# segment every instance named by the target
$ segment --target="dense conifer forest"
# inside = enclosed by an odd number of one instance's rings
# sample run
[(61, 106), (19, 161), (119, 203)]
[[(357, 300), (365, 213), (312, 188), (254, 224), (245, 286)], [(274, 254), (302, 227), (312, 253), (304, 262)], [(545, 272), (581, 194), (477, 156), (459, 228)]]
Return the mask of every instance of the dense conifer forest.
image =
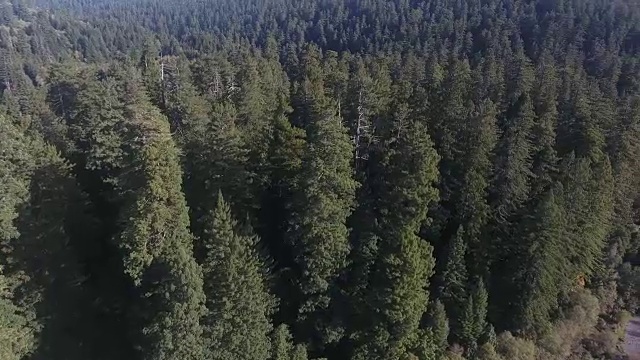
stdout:
[(0, 0), (0, 360), (570, 360), (624, 359), (620, 345), (626, 324), (640, 308), (640, 3), (631, 0)]

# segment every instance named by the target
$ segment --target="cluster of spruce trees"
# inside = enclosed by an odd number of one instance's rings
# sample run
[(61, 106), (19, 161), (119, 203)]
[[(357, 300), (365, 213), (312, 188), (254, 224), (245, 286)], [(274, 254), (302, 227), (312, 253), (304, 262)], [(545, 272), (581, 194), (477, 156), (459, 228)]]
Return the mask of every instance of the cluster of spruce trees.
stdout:
[(475, 359), (480, 360), (615, 359), (624, 324), (640, 305), (639, 231), (640, 169), (640, 6), (627, 0), (448, 1), (232, 0), (171, 2), (163, 0), (42, 0), (48, 11), (21, 0), (0, 2), (0, 359), (299, 360), (406, 360)]

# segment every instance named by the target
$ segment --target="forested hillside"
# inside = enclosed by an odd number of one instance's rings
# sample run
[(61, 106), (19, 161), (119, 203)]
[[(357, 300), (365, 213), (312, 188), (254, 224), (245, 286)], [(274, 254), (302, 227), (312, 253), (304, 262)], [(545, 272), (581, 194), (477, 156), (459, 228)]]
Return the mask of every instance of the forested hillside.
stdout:
[(640, 3), (631, 0), (0, 0), (0, 360), (563, 360), (624, 359), (620, 346), (624, 327), (640, 305)]

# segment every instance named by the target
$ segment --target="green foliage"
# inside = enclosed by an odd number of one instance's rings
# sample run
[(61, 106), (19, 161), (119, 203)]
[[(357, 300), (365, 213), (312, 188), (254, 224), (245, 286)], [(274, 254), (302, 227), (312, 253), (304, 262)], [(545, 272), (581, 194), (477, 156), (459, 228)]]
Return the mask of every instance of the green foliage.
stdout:
[(463, 318), (463, 312), (467, 310), (464, 308), (468, 298), (467, 289), (468, 274), (465, 261), (465, 257), (467, 250), (467, 246), (464, 239), (464, 230), (461, 226), (449, 246), (445, 268), (442, 274), (442, 283), (440, 291), (439, 298), (445, 306), (449, 319), (451, 319), (452, 331), (453, 338), (459, 339), (462, 335), (462, 331), (460, 322)]
[(438, 300), (430, 303), (426, 331), (429, 342), (424, 352), (430, 355), (424, 356), (421, 358), (430, 359), (439, 359), (443, 356), (448, 345), (449, 327), (449, 323), (444, 305)]
[(290, 360), (293, 349), (292, 338), (291, 334), (286, 324), (281, 324), (274, 329), (272, 333), (271, 340), (272, 347), (271, 352), (271, 360)]
[(10, 291), (7, 286), (7, 280), (0, 274), (0, 358), (8, 360), (19, 360), (26, 356), (28, 356), (33, 349), (34, 341), (34, 335), (33, 330), (29, 323), (28, 319), (22, 311), (14, 304)]
[(126, 182), (130, 188), (131, 196), (122, 216), (124, 226), (120, 238), (120, 245), (124, 255), (124, 269), (137, 287), (137, 297), (134, 302), (135, 336), (136, 347), (144, 359), (197, 359), (203, 356), (200, 319), (204, 312), (204, 296), (201, 270), (193, 257), (193, 238), (188, 229), (188, 216), (185, 198), (180, 190), (182, 176), (176, 147), (169, 135), (169, 125), (157, 111), (143, 103), (130, 105), (128, 110), (132, 116), (130, 121), (137, 134), (137, 155), (127, 175)]
[(563, 243), (565, 215), (556, 195), (557, 191), (550, 191), (528, 219), (525, 232), (528, 236), (523, 239), (526, 247), (525, 258), (521, 259), (522, 274), (523, 278), (516, 280), (522, 287), (520, 298), (522, 302), (519, 306), (518, 318), (515, 323), (525, 331), (532, 333), (543, 333), (549, 329), (551, 318), (551, 314), (557, 307), (558, 296), (559, 292), (566, 288), (571, 280), (567, 276), (569, 270), (563, 255)]
[[(203, 321), (207, 357), (214, 359), (236, 359), (240, 357), (248, 359), (268, 359), (271, 351), (270, 335), (272, 328), (270, 319), (275, 303), (268, 291), (262, 263), (256, 252), (256, 239), (237, 233), (237, 225), (232, 217), (230, 208), (219, 193), (216, 208), (208, 217), (202, 241), (205, 249), (203, 264), (204, 286), (206, 297), (207, 312)], [(287, 329), (278, 328), (275, 347), (286, 347), (279, 352), (287, 351), (288, 336), (284, 333)]]
[[(332, 316), (327, 311), (336, 292), (335, 281), (347, 264), (347, 256), (350, 249), (346, 221), (354, 208), (355, 194), (358, 184), (353, 178), (353, 170), (351, 164), (353, 147), (343, 126), (338, 118), (330, 117), (325, 119), (319, 119), (309, 125), (308, 145), (303, 162), (296, 197), (293, 206), (294, 215), (292, 241), (295, 257), (301, 272), (298, 286), (302, 293), (300, 313), (302, 323), (321, 324), (331, 320)], [(312, 329), (322, 333), (323, 329)]]
[(275, 360), (308, 360), (306, 348), (302, 344), (295, 345), (292, 343), (291, 334), (288, 328), (285, 324), (282, 324), (274, 329), (271, 339), (272, 343), (272, 354), (270, 359)]
[(462, 163), (464, 174), (462, 176), (461, 193), (457, 207), (459, 220), (464, 228), (464, 234), (458, 234), (468, 243), (470, 255), (474, 258), (473, 270), (481, 273), (487, 271), (491, 256), (490, 243), (484, 237), (486, 227), (491, 215), (491, 210), (487, 200), (490, 184), (493, 154), (497, 141), (496, 107), (490, 100), (483, 100), (481, 104), (476, 107), (465, 134), (465, 138), (469, 138)]
[[(0, 239), (2, 243), (3, 253), (3, 263), (7, 262), (6, 255), (7, 247), (15, 246), (15, 242), (20, 235), (14, 223), (19, 214), (19, 210), (28, 195), (28, 186), (27, 182), (32, 160), (25, 139), (19, 131), (4, 118), (0, 118), (0, 135), (2, 139), (0, 143), (0, 177), (2, 181), (0, 187), (0, 195), (3, 200), (0, 204)], [(0, 359), (19, 360), (33, 351), (36, 343), (35, 330), (28, 312), (29, 309), (18, 305), (13, 293), (13, 287), (20, 277), (7, 278), (2, 268), (2, 273), (0, 273)]]
[(418, 124), (410, 123), (407, 129), (401, 132), (399, 138), (391, 138), (390, 150), (387, 156), (379, 209), (380, 215), (378, 231), (380, 239), (379, 253), (368, 296), (370, 309), (377, 309), (377, 314), (370, 319), (371, 323), (364, 333), (363, 345), (356, 352), (355, 358), (372, 358), (399, 359), (409, 354), (419, 333), (420, 321), (427, 309), (428, 295), (426, 288), (433, 269), (432, 247), (416, 235), (420, 227), (426, 219), (428, 205), (437, 200), (438, 194), (435, 184), (438, 179), (437, 164), (439, 159), (424, 127)]
[(474, 283), (465, 305), (461, 320), (460, 338), (464, 344), (473, 350), (475, 350), (479, 344), (478, 342), (485, 331), (487, 327), (488, 293), (481, 278)]
[(504, 359), (525, 360), (532, 360), (536, 359), (536, 351), (535, 344), (528, 340), (516, 338), (510, 333), (507, 332), (500, 335), (497, 340), (496, 350)]
[[(92, 332), (91, 325), (92, 314), (87, 303), (86, 291), (81, 285), (84, 281), (80, 262), (76, 254), (79, 244), (73, 243), (69, 233), (67, 218), (73, 216), (73, 211), (81, 199), (75, 182), (70, 174), (70, 167), (51, 146), (41, 145), (33, 148), (35, 165), (30, 176), (29, 199), (26, 207), (21, 210), (20, 219), (17, 223), (20, 236), (11, 249), (11, 259), (6, 268), (7, 273), (24, 277), (14, 291), (20, 304), (30, 309), (38, 320), (39, 344), (33, 355), (34, 358), (51, 358), (62, 357), (79, 359), (91, 355)], [(85, 339), (86, 343), (78, 342), (77, 339)]]
[(247, 153), (243, 146), (240, 132), (236, 125), (236, 110), (233, 104), (229, 102), (217, 103), (211, 114), (211, 118), (201, 134), (186, 146), (190, 155), (186, 159), (186, 171), (185, 188), (191, 211), (192, 225), (197, 236), (201, 235), (203, 225), (201, 222), (203, 217), (208, 212), (215, 201), (215, 195), (221, 191), (229, 196), (235, 213), (239, 216), (245, 217), (250, 208), (252, 193), (248, 188), (250, 180), (246, 167)]
[(303, 345), (297, 344), (294, 348), (291, 358), (293, 360), (307, 360), (308, 358), (306, 347)]

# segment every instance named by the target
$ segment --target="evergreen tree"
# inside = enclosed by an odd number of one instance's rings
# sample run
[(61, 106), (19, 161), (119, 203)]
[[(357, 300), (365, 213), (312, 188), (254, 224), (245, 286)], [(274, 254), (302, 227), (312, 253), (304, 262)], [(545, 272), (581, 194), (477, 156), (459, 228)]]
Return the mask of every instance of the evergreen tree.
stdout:
[(290, 360), (293, 349), (292, 338), (291, 334), (286, 324), (281, 324), (275, 328), (272, 334), (271, 339), (272, 348), (271, 351), (271, 360)]
[[(177, 143), (187, 154), (199, 151), (193, 145), (206, 140), (205, 128), (208, 123), (208, 113), (209, 106), (197, 92), (191, 80), (191, 73), (186, 59), (173, 57), (164, 57), (159, 59), (161, 63), (160, 86), (160, 102), (156, 103), (168, 118)], [(151, 87), (146, 90), (153, 94), (155, 84), (151, 79), (151, 84), (144, 84)]]
[(1, 274), (0, 277), (0, 358), (10, 360), (19, 360), (29, 355), (32, 350), (34, 342), (34, 334), (27, 317), (13, 302), (12, 296), (6, 280)]
[(561, 196), (561, 188), (550, 191), (526, 220), (523, 232), (522, 252), (523, 256), (520, 260), (520, 270), (516, 273), (515, 286), (519, 288), (518, 293), (519, 302), (515, 309), (517, 315), (513, 325), (529, 333), (542, 333), (549, 330), (551, 318), (551, 312), (555, 310), (558, 305), (558, 295), (562, 288), (566, 289), (569, 271), (568, 265), (563, 255), (566, 250), (562, 241), (565, 234), (566, 218), (559, 200)]
[[(34, 0), (10, 0), (0, 5), (0, 358), (58, 359), (293, 358), (415, 359), (616, 358), (592, 340), (607, 339), (618, 309), (636, 309), (633, 270), (638, 251), (638, 132), (640, 81), (639, 38), (640, 6), (630, 1), (499, 1), (183, 0), (178, 7), (169, 1), (83, 0), (46, 0), (46, 9), (34, 7)], [(230, 242), (245, 250), (247, 260), (221, 264), (204, 280), (198, 262), (207, 266), (218, 255), (207, 250), (219, 191), (229, 203)], [(203, 283), (226, 277), (226, 289), (206, 288), (212, 312), (206, 313)], [(279, 307), (272, 309), (267, 284), (279, 295)], [(436, 291), (442, 304), (428, 300), (429, 291)], [(291, 334), (283, 325), (273, 332), (270, 324), (292, 324)], [(596, 310), (605, 312), (592, 332)], [(582, 296), (584, 286), (599, 299)], [(231, 301), (217, 301), (229, 289)], [(250, 275), (235, 282), (239, 269)], [(434, 261), (436, 284), (429, 285)]]
[(287, 105), (288, 98), (282, 97), (280, 101), (280, 110), (273, 115), (271, 122), (272, 131), (268, 140), (268, 151), (266, 155), (266, 167), (262, 169), (266, 182), (260, 198), (260, 207), (255, 227), (269, 251), (274, 263), (274, 290), (281, 301), (277, 319), (290, 323), (294, 323), (297, 317), (298, 297), (290, 295), (298, 293), (294, 273), (295, 261), (289, 235), (291, 221), (294, 211), (295, 193), (297, 189), (306, 148), (305, 131), (292, 126), (286, 116), (289, 109)]
[(401, 131), (398, 138), (392, 138), (389, 144), (380, 202), (378, 231), (380, 242), (376, 270), (372, 275), (371, 283), (368, 294), (370, 323), (362, 336), (362, 345), (356, 349), (355, 358), (382, 359), (399, 359), (410, 354), (415, 347), (419, 333), (420, 321), (427, 309), (428, 299), (427, 285), (433, 269), (432, 246), (417, 236), (418, 230), (427, 217), (427, 207), (437, 200), (438, 193), (434, 185), (438, 178), (437, 165), (439, 159), (423, 125), (409, 123), (407, 128)]
[(512, 108), (509, 117), (512, 123), (503, 135), (498, 144), (496, 170), (493, 187), (493, 193), (495, 217), (497, 221), (504, 223), (517, 213), (528, 198), (530, 189), (531, 167), (531, 131), (534, 121), (534, 115), (532, 105), (528, 95), (523, 95)]
[(469, 139), (462, 166), (464, 167), (461, 185), (461, 192), (457, 211), (459, 220), (464, 228), (463, 236), (469, 247), (469, 253), (474, 260), (473, 269), (479, 273), (487, 272), (490, 261), (490, 245), (486, 239), (486, 228), (491, 215), (488, 200), (488, 195), (490, 188), (490, 178), (493, 168), (492, 161), (497, 140), (496, 113), (495, 107), (491, 101), (485, 101), (478, 106), (471, 119), (464, 137)]
[(447, 310), (448, 318), (451, 319), (451, 334), (456, 340), (462, 338), (462, 326), (460, 323), (464, 318), (463, 314), (465, 310), (464, 306), (468, 302), (467, 287), (468, 276), (465, 258), (467, 250), (465, 239), (464, 229), (460, 227), (450, 244), (445, 267), (442, 277), (442, 282), (439, 299), (443, 302)]
[[(237, 99), (238, 125), (244, 143), (248, 149), (249, 166), (253, 169), (255, 174), (262, 174), (261, 168), (265, 166), (269, 135), (272, 130), (270, 118), (275, 113), (278, 103), (279, 91), (288, 91), (288, 89), (276, 88), (278, 84), (276, 74), (272, 74), (267, 71), (266, 61), (259, 61), (253, 57), (248, 57), (244, 61), (238, 76), (239, 88), (235, 95)], [(263, 81), (271, 86), (268, 91), (262, 88)], [(288, 84), (281, 84), (283, 88)]]
[(600, 261), (611, 218), (613, 191), (613, 182), (611, 166), (607, 158), (596, 164), (589, 159), (567, 158), (562, 167), (564, 187), (564, 192), (562, 202), (566, 213), (567, 227), (567, 235), (564, 255), (572, 265), (568, 274), (573, 278), (590, 276), (600, 269)]
[(295, 258), (301, 272), (298, 286), (302, 294), (300, 316), (301, 333), (317, 334), (316, 336), (326, 337), (325, 342), (335, 341), (335, 335), (327, 333), (329, 322), (338, 320), (328, 312), (337, 293), (336, 279), (346, 267), (349, 250), (349, 232), (346, 222), (354, 207), (355, 195), (358, 184), (353, 178), (352, 162), (353, 146), (349, 140), (346, 130), (342, 125), (339, 118), (328, 117), (316, 121), (309, 125), (308, 146), (303, 163), (294, 206), (294, 215), (292, 236)]
[(193, 256), (193, 237), (188, 230), (189, 222), (186, 204), (181, 188), (182, 176), (176, 147), (170, 136), (169, 125), (158, 112), (142, 99), (133, 97), (127, 108), (136, 146), (136, 159), (126, 173), (124, 181), (131, 194), (122, 215), (123, 229), (119, 240), (124, 256), (124, 269), (136, 286), (136, 295), (130, 315), (133, 319), (132, 327), (135, 345), (143, 359), (199, 359), (203, 357), (200, 319), (204, 313), (204, 296), (201, 270)]
[(448, 320), (445, 307), (441, 301), (437, 300), (435, 302), (431, 302), (429, 310), (427, 326), (427, 330), (430, 334), (432, 345), (431, 347), (433, 356), (424, 358), (428, 359), (440, 359), (444, 354), (448, 345), (449, 329), (449, 320)]
[(271, 351), (270, 335), (272, 328), (270, 317), (274, 307), (274, 298), (269, 294), (262, 262), (255, 250), (256, 237), (249, 237), (238, 233), (236, 229), (237, 225), (231, 214), (230, 208), (219, 193), (216, 208), (207, 218), (208, 224), (201, 240), (206, 251), (203, 262), (204, 286), (206, 297), (207, 313), (203, 321), (205, 332), (205, 341), (208, 357), (215, 359), (236, 359), (241, 357), (248, 359), (268, 359)]
[[(130, 302), (129, 280), (124, 272), (116, 239), (121, 229), (117, 225), (125, 192), (121, 177), (128, 162), (127, 157), (131, 150), (127, 141), (129, 136), (124, 103), (137, 99), (125, 89), (124, 79), (131, 79), (125, 68), (110, 67), (98, 70), (93, 67), (72, 65), (55, 73), (55, 81), (47, 96), (55, 114), (64, 120), (54, 128), (56, 143), (70, 162), (78, 185), (86, 195), (68, 194), (69, 201), (59, 197), (59, 202), (67, 205), (74, 212), (67, 215), (66, 222), (70, 243), (74, 245), (77, 257), (85, 271), (82, 287), (92, 304), (91, 309), (100, 325), (91, 327), (91, 331), (80, 330), (85, 340), (70, 338), (64, 340), (91, 348), (93, 357), (127, 357), (133, 352), (132, 345), (127, 335), (126, 310)], [(51, 215), (60, 216), (60, 205), (51, 205)], [(111, 346), (101, 346), (100, 338), (111, 338)], [(52, 340), (55, 344), (59, 332), (53, 331)], [(86, 338), (89, 334), (96, 337), (90, 344)], [(69, 309), (76, 311), (75, 304), (69, 303)], [(63, 269), (74, 269), (70, 264), (65, 264)], [(59, 305), (51, 305), (57, 309)]]
[[(40, 139), (21, 134), (19, 130), (7, 123), (5, 119), (0, 119), (4, 137), (3, 141), (2, 176), (7, 182), (2, 191), (5, 205), (2, 210), (3, 284), (2, 295), (7, 312), (11, 311), (16, 320), (16, 345), (25, 350), (33, 346), (33, 342), (27, 344), (25, 336), (37, 329), (37, 345), (33, 347), (32, 358), (82, 358), (88, 356), (91, 338), (89, 328), (84, 327), (89, 316), (82, 288), (78, 286), (81, 275), (74, 249), (70, 246), (66, 220), (74, 201), (75, 184), (69, 175), (69, 168), (52, 147), (44, 145)], [(28, 315), (29, 327), (24, 329), (25, 323), (20, 323)]]
[(461, 158), (465, 155), (462, 142), (458, 141), (462, 136), (464, 129), (471, 116), (472, 107), (470, 94), (471, 86), (471, 70), (468, 61), (452, 60), (447, 75), (443, 81), (438, 100), (433, 102), (435, 109), (433, 116), (436, 148), (438, 152), (442, 157), (439, 168), (442, 175), (441, 180), (441, 199), (445, 204), (445, 208), (452, 209), (457, 201), (456, 194), (460, 193), (460, 184), (462, 180)]
[(294, 348), (291, 359), (294, 360), (307, 360), (308, 358), (307, 350), (305, 346), (300, 344), (299, 344), (294, 347)]
[(486, 328), (487, 324), (488, 295), (483, 282), (480, 278), (473, 286), (467, 298), (461, 318), (460, 329), (460, 338), (464, 344), (468, 347), (467, 351), (474, 354), (479, 344), (478, 342)]
[(201, 235), (203, 225), (201, 222), (203, 217), (211, 209), (211, 205), (215, 200), (215, 194), (220, 191), (228, 195), (235, 214), (244, 218), (250, 210), (252, 202), (252, 192), (247, 189), (250, 182), (250, 176), (246, 169), (247, 153), (244, 147), (239, 130), (236, 125), (236, 109), (230, 102), (223, 102), (214, 107), (211, 117), (201, 137), (189, 145), (192, 155), (187, 158), (186, 171), (185, 189), (191, 210), (192, 225), (196, 235)]
[(305, 128), (316, 118), (325, 116), (332, 104), (325, 92), (324, 79), (321, 63), (321, 55), (318, 48), (310, 45), (306, 47), (302, 55), (300, 63), (298, 67), (296, 76), (292, 77), (292, 105), (294, 110), (292, 114), (292, 125)]
[(292, 338), (287, 326), (282, 324), (276, 328), (272, 335), (272, 355), (270, 359), (275, 360), (305, 360), (308, 358), (306, 349), (302, 344), (293, 345)]
[[(89, 172), (93, 173), (102, 178), (109, 188), (117, 188), (117, 178), (125, 163), (122, 134), (125, 130), (125, 117), (120, 97), (124, 92), (121, 84), (113, 74), (106, 71), (93, 71), (89, 68), (77, 74), (81, 77), (79, 93), (74, 94), (70, 84), (61, 84), (61, 91), (66, 91), (67, 93), (60, 94), (61, 110), (63, 114), (68, 111), (69, 117), (68, 122), (69, 136), (74, 142), (74, 159)], [(66, 107), (64, 103), (70, 103), (71, 107)], [(67, 102), (66, 96), (71, 98)]]
[(531, 172), (531, 150), (530, 132), (533, 125), (534, 115), (529, 97), (525, 94), (520, 97), (508, 112), (513, 122), (500, 139), (496, 153), (496, 167), (490, 195), (492, 210), (491, 232), (493, 259), (500, 259), (493, 262), (490, 270), (493, 277), (491, 293), (495, 295), (496, 302), (493, 308), (494, 312), (492, 316), (497, 319), (501, 316), (510, 317), (505, 310), (513, 297), (517, 296), (517, 290), (513, 289), (514, 293), (509, 292), (513, 272), (521, 263), (520, 255), (522, 251), (520, 243), (514, 240), (520, 236), (515, 230), (519, 224), (530, 194)]
[(532, 166), (532, 172), (536, 178), (533, 181), (532, 192), (534, 196), (539, 196), (551, 187), (554, 175), (557, 170), (557, 164), (558, 158), (556, 150), (556, 129), (558, 120), (557, 97), (558, 97), (557, 90), (558, 84), (557, 71), (552, 57), (548, 53), (544, 53), (540, 59), (537, 68), (537, 78), (538, 80), (534, 89), (534, 107), (536, 115), (536, 121), (533, 130), (533, 142), (534, 152)]
[(70, 167), (57, 153), (52, 147), (33, 141), (31, 145), (35, 166), (30, 174), (29, 197), (26, 208), (21, 211), (20, 221), (16, 222), (20, 233), (19, 239), (12, 247), (13, 264), (8, 264), (6, 268), (8, 272), (24, 275), (24, 280), (15, 288), (16, 298), (22, 305), (32, 309), (38, 321), (38, 345), (31, 357), (35, 359), (61, 358), (80, 359), (91, 356), (94, 338), (92, 332), (92, 314), (89, 308), (88, 298), (83, 286), (84, 278), (77, 254), (77, 249), (71, 240), (68, 228), (72, 212), (77, 207), (76, 202), (81, 201), (75, 182), (70, 175)]
[(154, 38), (147, 38), (144, 43), (140, 59), (140, 63), (138, 65), (141, 70), (143, 81), (150, 98), (154, 104), (162, 105), (163, 98), (162, 83), (164, 80), (164, 65), (162, 61), (162, 56), (158, 41)]
[[(7, 254), (7, 248), (13, 246), (20, 234), (14, 223), (19, 214), (19, 209), (26, 200), (28, 193), (28, 171), (30, 167), (30, 155), (26, 147), (27, 143), (21, 133), (3, 117), (0, 117), (0, 176), (3, 180), (0, 186), (0, 195), (3, 200), (0, 204), (0, 239), (3, 249), (2, 256), (3, 264), (7, 263), (11, 254)], [(18, 360), (30, 354), (36, 345), (36, 330), (33, 323), (33, 316), (29, 314), (28, 308), (19, 306), (14, 297), (13, 288), (20, 282), (20, 277), (7, 277), (1, 268), (0, 279), (0, 355), (2, 359)]]

